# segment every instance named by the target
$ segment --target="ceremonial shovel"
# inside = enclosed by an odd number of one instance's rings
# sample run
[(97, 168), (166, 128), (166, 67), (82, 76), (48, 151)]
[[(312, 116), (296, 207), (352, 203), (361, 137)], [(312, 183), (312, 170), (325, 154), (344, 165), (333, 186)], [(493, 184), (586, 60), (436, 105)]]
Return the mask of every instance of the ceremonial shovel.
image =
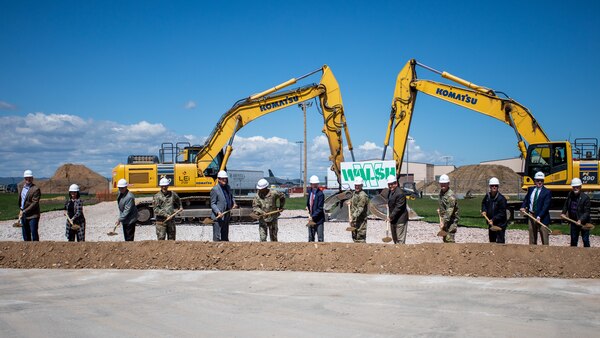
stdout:
[(440, 229), (438, 233), (437, 232), (437, 236), (442, 237), (448, 236), (447, 235), (448, 233), (444, 230), (443, 229), (444, 226), (441, 214), (439, 209), (437, 209), (437, 211), (439, 219), (440, 225)]
[(259, 215), (254, 213), (251, 213), (249, 216), (255, 220), (258, 220), (267, 216), (278, 213), (280, 213), (283, 211), (280, 209), (273, 211)]
[[(503, 228), (493, 225), (491, 225), (490, 230), (495, 232), (497, 231), (501, 231), (502, 229)], [(483, 212), (482, 214), (484, 218), (485, 218), (488, 223), (488, 225), (491, 221), (487, 216), (486, 212)]]
[(525, 211), (523, 213), (536, 223), (549, 231), (551, 235), (560, 235), (561, 233), (560, 231), (556, 230), (552, 230), (547, 226), (541, 222), (535, 217), (531, 214)]
[[(203, 224), (207, 225), (212, 224), (215, 222), (215, 221), (208, 217), (203, 220)], [(216, 217), (218, 219), (224, 216), (231, 211), (231, 209), (222, 213), (220, 216)]]
[(178, 214), (182, 212), (185, 209), (181, 208), (180, 208), (172, 214), (167, 217), (164, 221), (156, 221), (156, 224), (161, 225), (162, 225), (168, 222)]
[(590, 223), (582, 224), (578, 224), (577, 221), (574, 220), (566, 216), (562, 216), (561, 214), (561, 218), (570, 222), (576, 225), (581, 227), (586, 230), (590, 230), (594, 229), (595, 226), (594, 225)]
[(386, 226), (387, 224), (386, 233), (386, 237), (382, 238), (382, 240), (384, 243), (388, 243), (392, 241), (392, 239), (393, 238), (389, 237), (389, 233), (391, 230), (391, 225), (389, 219), (389, 206), (386, 205)]

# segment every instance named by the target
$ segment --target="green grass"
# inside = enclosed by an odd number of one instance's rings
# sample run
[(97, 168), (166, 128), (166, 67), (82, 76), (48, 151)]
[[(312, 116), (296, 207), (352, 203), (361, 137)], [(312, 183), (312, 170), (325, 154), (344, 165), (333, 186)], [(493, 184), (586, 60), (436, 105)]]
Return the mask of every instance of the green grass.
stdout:
[[(0, 194), (0, 220), (4, 220), (17, 219), (19, 211), (18, 202), (18, 195), (14, 193), (10, 194)], [(40, 204), (41, 212), (44, 212), (58, 210), (62, 210), (66, 199), (66, 195), (56, 194), (42, 194), (42, 201)], [(84, 205), (96, 204), (96, 201), (93, 195), (82, 195), (81, 197), (84, 201)], [(64, 200), (47, 200), (57, 197), (64, 197)]]

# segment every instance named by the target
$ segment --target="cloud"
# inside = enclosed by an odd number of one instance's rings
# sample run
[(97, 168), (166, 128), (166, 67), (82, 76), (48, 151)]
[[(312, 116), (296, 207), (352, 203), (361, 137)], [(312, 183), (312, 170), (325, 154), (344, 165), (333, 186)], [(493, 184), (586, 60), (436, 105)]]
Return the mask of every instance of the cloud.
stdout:
[(4, 101), (0, 101), (0, 110), (16, 110), (17, 107), (14, 105), (10, 103)]
[(197, 105), (195, 101), (190, 100), (190, 101), (187, 102), (184, 107), (186, 109), (193, 109), (197, 107)]
[[(82, 164), (108, 178), (112, 175), (112, 168), (120, 163), (125, 163), (129, 155), (157, 155), (161, 142), (188, 142), (192, 144), (204, 144), (207, 135), (180, 135), (168, 129), (162, 124), (143, 121), (131, 124), (123, 124), (112, 121), (100, 121), (67, 114), (47, 114), (38, 112), (22, 116), (0, 116), (0, 145), (0, 155), (3, 160), (0, 164), (0, 176), (20, 176), (25, 168), (34, 170), (37, 177), (50, 177), (61, 164), (74, 163)], [(298, 178), (304, 166), (303, 145), (284, 138), (256, 136), (246, 137), (236, 136), (233, 143), (233, 151), (228, 164), (228, 169), (247, 170), (261, 170), (265, 175), (270, 168), (278, 177), (291, 178)], [(307, 176), (315, 174), (322, 178), (331, 164), (329, 160), (330, 152), (327, 138), (322, 134), (308, 141), (307, 148), (308, 165)], [(369, 140), (355, 147), (354, 152), (356, 160), (381, 159), (383, 147)], [(442, 155), (438, 152), (426, 152), (413, 140), (408, 143), (410, 160), (431, 163), (440, 163)], [(351, 155), (346, 145), (344, 151), (345, 161), (351, 161)], [(392, 159), (392, 149), (388, 148), (386, 159)]]

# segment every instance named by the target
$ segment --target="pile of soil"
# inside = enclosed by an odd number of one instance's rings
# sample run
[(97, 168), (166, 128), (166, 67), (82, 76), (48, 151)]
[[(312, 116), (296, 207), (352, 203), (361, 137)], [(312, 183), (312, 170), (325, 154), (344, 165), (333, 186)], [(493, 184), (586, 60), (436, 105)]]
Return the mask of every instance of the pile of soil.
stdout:
[(567, 278), (600, 278), (600, 248), (577, 248), (553, 246), (507, 245), (469, 243), (465, 244), (436, 244), (396, 245), (340, 243), (310, 243), (236, 242), (220, 243), (208, 242), (142, 241), (138, 242), (89, 242), (79, 243), (57, 242), (0, 242), (0, 268), (6, 268), (131, 269), (218, 270), (309, 271), (320, 272), (431, 275), (482, 277), (544, 277)]
[[(450, 187), (456, 193), (466, 193), (469, 191), (473, 194), (485, 194), (488, 190), (488, 182), (491, 177), (495, 177), (499, 179), (500, 183), (500, 191), (504, 194), (516, 194), (522, 192), (521, 188), (521, 176), (508, 167), (500, 165), (467, 165), (458, 168), (448, 174), (451, 182)], [(426, 187), (426, 191), (439, 191), (439, 185), (435, 182), (431, 182)]]
[(95, 172), (83, 165), (77, 164), (64, 164), (56, 170), (53, 176), (49, 179), (44, 181), (40, 181), (37, 183), (43, 193), (66, 194), (71, 184), (78, 184), (81, 192), (93, 194), (100, 193), (108, 191), (109, 182), (106, 178)]

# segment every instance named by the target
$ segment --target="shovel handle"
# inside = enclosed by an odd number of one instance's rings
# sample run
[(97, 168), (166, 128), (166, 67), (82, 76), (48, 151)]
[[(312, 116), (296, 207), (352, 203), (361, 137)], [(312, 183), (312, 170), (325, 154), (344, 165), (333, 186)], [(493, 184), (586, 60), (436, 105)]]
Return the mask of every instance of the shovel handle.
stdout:
[(486, 220), (488, 223), (491, 221), (487, 216), (488, 215), (484, 212), (483, 211), (482, 215)]
[(72, 220), (65, 211), (64, 214), (66, 217), (70, 225), (73, 225), (73, 221)]
[(539, 225), (543, 227), (550, 232), (551, 232), (551, 229), (547, 226), (538, 220), (531, 214), (525, 211), (524, 214), (528, 216), (528, 217)]
[(167, 217), (164, 221), (164, 222), (168, 222), (169, 221), (184, 210), (185, 209), (181, 208), (179, 209), (172, 214)]

